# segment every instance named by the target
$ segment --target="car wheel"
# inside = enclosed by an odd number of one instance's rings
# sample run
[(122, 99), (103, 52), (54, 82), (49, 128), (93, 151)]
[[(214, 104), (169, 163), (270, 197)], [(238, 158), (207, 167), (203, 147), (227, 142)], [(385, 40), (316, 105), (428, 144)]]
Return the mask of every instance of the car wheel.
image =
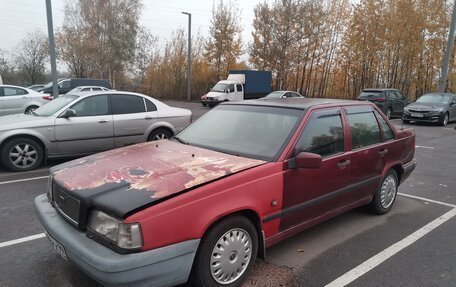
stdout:
[(202, 102), (202, 104), (205, 108), (207, 105), (207, 103), (206, 102)]
[(396, 198), (398, 186), (398, 178), (397, 174), (395, 170), (389, 170), (383, 179), (370, 204), (370, 207), (373, 212), (377, 214), (384, 214), (390, 211), (393, 205)]
[(25, 114), (30, 114), (39, 107), (37, 106), (30, 106), (25, 110)]
[(154, 141), (159, 140), (168, 139), (172, 137), (172, 133), (169, 131), (165, 129), (160, 128), (155, 130), (149, 135), (147, 140), (150, 141)]
[(254, 265), (258, 248), (258, 237), (256, 229), (250, 220), (242, 216), (233, 216), (222, 221), (209, 231), (203, 239), (196, 255), (192, 270), (191, 279), (193, 286), (199, 286), (203, 287), (214, 286), (225, 286), (229, 287), (240, 286)]
[(388, 119), (390, 119), (392, 115), (392, 109), (389, 107), (386, 111), (386, 115)]
[(449, 116), (448, 112), (446, 112), (443, 117), (440, 123), (441, 126), (446, 126), (448, 124), (449, 120)]
[(11, 171), (25, 171), (32, 170), (40, 166), (44, 158), (44, 154), (43, 149), (36, 141), (28, 138), (17, 138), (7, 142), (4, 146), (1, 151), (1, 156), (4, 164), (7, 169)]

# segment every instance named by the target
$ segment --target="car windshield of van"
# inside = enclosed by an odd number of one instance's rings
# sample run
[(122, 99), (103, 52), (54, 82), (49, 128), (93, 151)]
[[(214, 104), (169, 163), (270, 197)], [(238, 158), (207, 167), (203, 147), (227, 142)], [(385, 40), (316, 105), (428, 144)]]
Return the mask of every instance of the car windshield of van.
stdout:
[(77, 98), (79, 98), (77, 96), (65, 95), (64, 96), (60, 96), (56, 99), (55, 99), (44, 105), (34, 111), (34, 115), (44, 117), (49, 116), (54, 114), (68, 104)]
[(286, 108), (257, 106), (225, 105), (221, 105), (209, 112), (182, 131), (174, 138), (182, 143), (188, 144), (234, 155), (269, 161), (274, 161), (280, 155), (289, 139), (293, 133), (304, 111), (303, 110)]
[(417, 102), (422, 103), (448, 103), (450, 99), (450, 95), (442, 94), (425, 94), (418, 99)]
[(228, 86), (228, 84), (220, 83), (218, 84), (217, 84), (210, 90), (213, 92), (220, 92), (224, 93)]
[(371, 100), (372, 99), (383, 98), (382, 91), (363, 91), (359, 97), (361, 99)]
[[(48, 83), (41, 88), (44, 89), (52, 87), (53, 83), (52, 81)], [(57, 80), (57, 83), (61, 82), (63, 79), (61, 78)]]

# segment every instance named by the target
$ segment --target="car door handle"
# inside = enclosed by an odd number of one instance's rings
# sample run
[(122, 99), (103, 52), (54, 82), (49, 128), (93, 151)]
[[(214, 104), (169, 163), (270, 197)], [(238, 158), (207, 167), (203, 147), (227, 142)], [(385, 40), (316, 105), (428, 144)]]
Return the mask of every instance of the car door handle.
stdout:
[(104, 119), (100, 120), (99, 119), (98, 123), (107, 123), (108, 121)]
[(381, 157), (385, 156), (388, 152), (388, 149), (384, 148), (386, 149), (383, 149), (379, 151), (378, 152), (379, 156)]
[(341, 161), (337, 163), (338, 168), (342, 169), (349, 165), (350, 163), (351, 165), (351, 161), (349, 160), (341, 160)]
[(154, 118), (150, 116), (146, 116), (145, 118), (146, 120), (150, 120)]

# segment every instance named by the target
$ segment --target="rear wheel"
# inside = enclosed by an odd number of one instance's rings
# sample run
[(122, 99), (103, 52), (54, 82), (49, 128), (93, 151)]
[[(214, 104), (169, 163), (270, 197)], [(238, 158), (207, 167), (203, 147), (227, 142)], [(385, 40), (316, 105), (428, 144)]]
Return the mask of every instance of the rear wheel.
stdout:
[(1, 154), (2, 160), (6, 168), (12, 171), (25, 171), (32, 170), (40, 166), (44, 158), (44, 153), (42, 147), (35, 140), (27, 138), (16, 138), (7, 142), (1, 150)]
[(398, 185), (398, 178), (397, 174), (395, 170), (391, 169), (387, 173), (383, 179), (370, 204), (369, 205), (372, 211), (377, 214), (384, 214), (390, 211), (393, 205), (396, 198)]
[(37, 106), (30, 106), (25, 110), (25, 114), (30, 114), (39, 107)]
[(159, 140), (168, 139), (172, 137), (172, 133), (168, 130), (166, 129), (161, 128), (154, 130), (149, 136), (147, 140), (150, 141), (154, 141)]
[(229, 287), (240, 286), (254, 265), (258, 248), (258, 235), (256, 229), (250, 220), (242, 216), (238, 215), (226, 219), (220, 222), (207, 233), (203, 239), (196, 255), (192, 270), (191, 279), (193, 286), (205, 287), (220, 286), (225, 286)]

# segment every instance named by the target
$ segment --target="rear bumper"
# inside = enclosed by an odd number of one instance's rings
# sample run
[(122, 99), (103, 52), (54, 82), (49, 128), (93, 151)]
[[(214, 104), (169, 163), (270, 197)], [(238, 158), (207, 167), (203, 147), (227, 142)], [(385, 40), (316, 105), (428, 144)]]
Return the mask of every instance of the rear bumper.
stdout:
[(404, 172), (403, 173), (401, 177), (401, 182), (399, 183), (403, 183), (410, 175), (413, 172), (417, 165), (417, 163), (415, 159), (413, 159), (413, 160), (407, 163), (402, 166)]
[(85, 233), (78, 230), (65, 221), (49, 203), (46, 195), (44, 194), (35, 198), (34, 204), (40, 221), (49, 235), (64, 247), (68, 260), (76, 265), (89, 276), (106, 286), (172, 286), (185, 283), (188, 279), (200, 239), (191, 240), (148, 251), (124, 255), (116, 253), (91, 239), (87, 237)]

